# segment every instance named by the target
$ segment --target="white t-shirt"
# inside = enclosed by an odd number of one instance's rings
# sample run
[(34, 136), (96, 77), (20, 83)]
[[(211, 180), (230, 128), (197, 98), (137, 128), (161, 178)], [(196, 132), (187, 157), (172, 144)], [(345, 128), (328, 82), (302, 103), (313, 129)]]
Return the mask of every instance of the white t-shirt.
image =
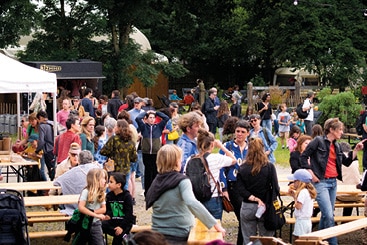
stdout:
[(300, 209), (295, 209), (294, 213), (297, 220), (298, 219), (309, 219), (312, 217), (313, 209), (313, 200), (312, 200), (308, 190), (306, 189), (302, 189), (299, 194), (297, 199), (297, 203), (298, 202), (302, 203), (302, 208)]
[[(303, 120), (312, 121), (314, 120), (314, 112), (313, 108), (310, 108), (309, 112), (308, 110), (308, 116)], [(309, 108), (312, 103), (311, 103), (310, 99), (307, 98), (307, 100), (306, 98), (302, 107), (303, 108)]]
[[(220, 169), (224, 167), (231, 166), (232, 164), (232, 158), (229, 157), (218, 153), (212, 153), (214, 154), (209, 154), (209, 156), (207, 158), (208, 165), (211, 172), (216, 181), (220, 180), (219, 179)], [(215, 188), (214, 193), (213, 191), (212, 197), (217, 197), (218, 195), (218, 190), (215, 183), (211, 177), (210, 179), (211, 188), (212, 190)]]

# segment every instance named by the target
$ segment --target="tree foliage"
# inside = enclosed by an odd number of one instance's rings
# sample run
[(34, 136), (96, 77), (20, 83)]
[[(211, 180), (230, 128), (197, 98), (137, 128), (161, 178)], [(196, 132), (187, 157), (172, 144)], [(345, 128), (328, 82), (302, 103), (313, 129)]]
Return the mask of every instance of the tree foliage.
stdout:
[(38, 22), (38, 17), (36, 13), (36, 6), (27, 0), (0, 0), (0, 48), (4, 48), (11, 45), (17, 46), (21, 36), (30, 34), (31, 28), (34, 28)]

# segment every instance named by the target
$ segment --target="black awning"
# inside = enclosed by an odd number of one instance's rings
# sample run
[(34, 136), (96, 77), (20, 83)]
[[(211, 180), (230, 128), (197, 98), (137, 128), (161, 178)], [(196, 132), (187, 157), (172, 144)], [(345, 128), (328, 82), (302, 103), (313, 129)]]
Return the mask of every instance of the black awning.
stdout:
[(79, 61), (29, 61), (23, 62), (28, 65), (45, 71), (54, 73), (57, 75), (57, 79), (104, 79), (105, 77), (102, 73), (102, 63), (94, 61), (86, 60)]

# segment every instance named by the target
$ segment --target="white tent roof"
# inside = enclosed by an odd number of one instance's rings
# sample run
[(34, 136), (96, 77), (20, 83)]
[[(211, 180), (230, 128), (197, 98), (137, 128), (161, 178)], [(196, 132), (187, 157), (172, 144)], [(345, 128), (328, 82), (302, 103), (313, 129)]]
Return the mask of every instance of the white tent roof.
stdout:
[(40, 92), (44, 92), (57, 93), (57, 81), (56, 74), (47, 72), (31, 67), (6, 56), (0, 53), (0, 93), (17, 93)]

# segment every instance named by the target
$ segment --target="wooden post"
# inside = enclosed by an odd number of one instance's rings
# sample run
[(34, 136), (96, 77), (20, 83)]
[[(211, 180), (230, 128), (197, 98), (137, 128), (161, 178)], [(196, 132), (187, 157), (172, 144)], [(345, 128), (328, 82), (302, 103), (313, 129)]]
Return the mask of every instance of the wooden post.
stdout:
[(248, 107), (254, 108), (253, 93), (253, 84), (250, 82), (248, 82), (247, 85), (247, 95), (248, 103)]
[(296, 80), (298, 81), (295, 81), (295, 92), (294, 96), (295, 96), (294, 100), (295, 102), (295, 106), (297, 106), (300, 102), (301, 104), (301, 85), (300, 81)]

